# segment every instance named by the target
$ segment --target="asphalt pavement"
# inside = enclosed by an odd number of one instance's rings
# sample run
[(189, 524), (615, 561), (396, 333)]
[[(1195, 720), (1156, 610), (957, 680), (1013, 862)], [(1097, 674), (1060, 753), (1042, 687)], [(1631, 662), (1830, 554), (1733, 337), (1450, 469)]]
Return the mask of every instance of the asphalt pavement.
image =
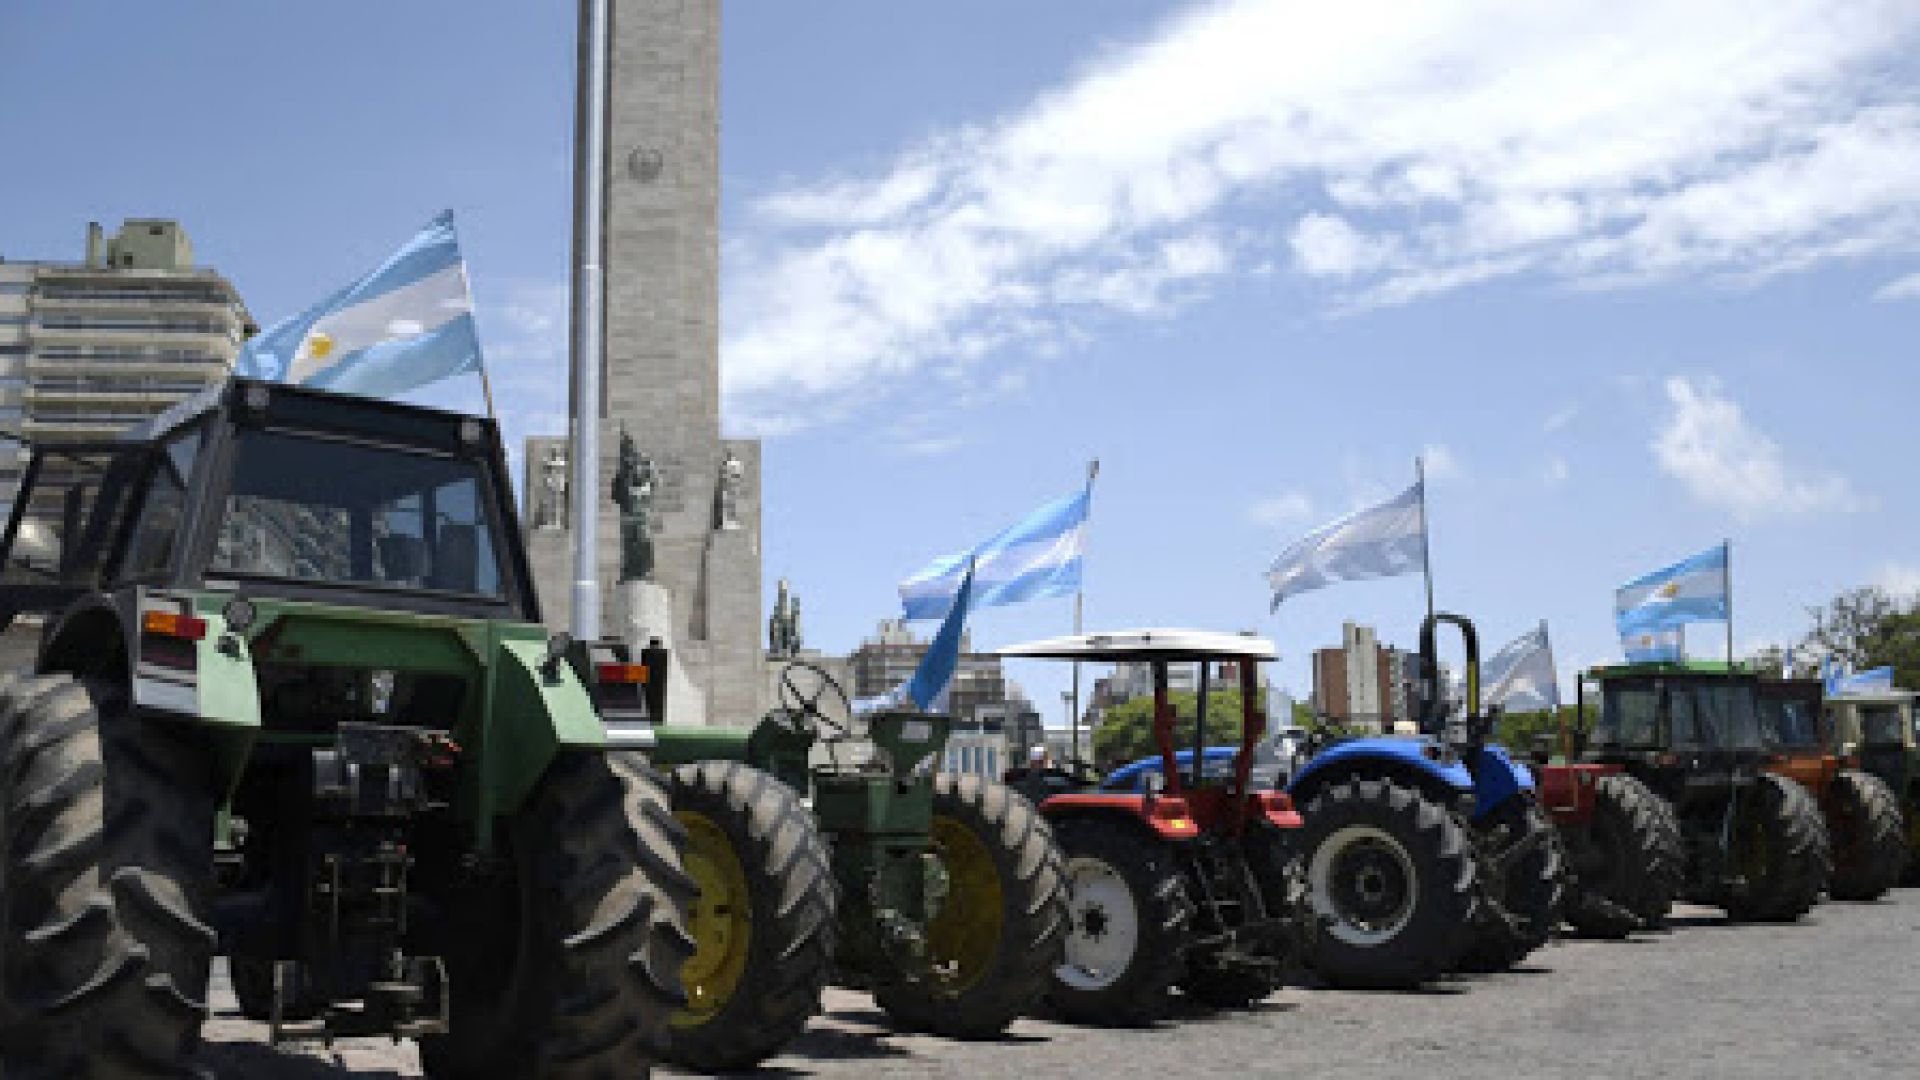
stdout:
[[(1330, 1078), (1649, 1077), (1920, 1077), (1920, 889), (1907, 889), (1872, 904), (1825, 904), (1795, 925), (1730, 925), (1714, 910), (1681, 906), (1670, 931), (1619, 942), (1559, 941), (1537, 953), (1520, 969), (1500, 975), (1454, 979), (1417, 993), (1360, 993), (1289, 987), (1247, 1011), (1186, 1010), (1176, 1021), (1148, 1031), (1104, 1031), (1022, 1019), (1000, 1042), (966, 1043), (892, 1033), (868, 996), (831, 989), (823, 1015), (788, 1053), (768, 1064), (774, 1075), (928, 1077), (1121, 1077), (1231, 1075)], [(264, 1046), (265, 1029), (239, 1018), (221, 984), (205, 1060), (217, 1077), (256, 1080), (421, 1076), (412, 1047), (364, 1040), (276, 1052)]]

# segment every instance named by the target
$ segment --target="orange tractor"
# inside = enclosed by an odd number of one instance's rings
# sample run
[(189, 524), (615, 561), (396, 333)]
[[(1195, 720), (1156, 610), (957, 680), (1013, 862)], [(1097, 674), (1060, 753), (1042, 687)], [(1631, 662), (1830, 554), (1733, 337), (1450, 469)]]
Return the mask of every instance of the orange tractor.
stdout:
[(1761, 731), (1769, 752), (1764, 764), (1767, 771), (1795, 780), (1813, 795), (1820, 807), (1831, 838), (1833, 865), (1828, 891), (1835, 900), (1877, 900), (1900, 880), (1907, 858), (1905, 828), (1899, 797), (1886, 780), (1860, 767), (1860, 761), (1839, 744), (1825, 707), (1823, 684), (1815, 679), (1763, 680), (1760, 690)]

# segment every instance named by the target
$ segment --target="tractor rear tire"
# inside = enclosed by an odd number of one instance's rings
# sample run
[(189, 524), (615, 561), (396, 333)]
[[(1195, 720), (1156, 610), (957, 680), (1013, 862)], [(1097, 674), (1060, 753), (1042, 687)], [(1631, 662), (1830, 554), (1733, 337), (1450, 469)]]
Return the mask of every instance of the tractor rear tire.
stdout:
[(1838, 772), (1828, 794), (1835, 812), (1829, 821), (1833, 851), (1833, 867), (1830, 892), (1833, 899), (1847, 901), (1869, 901), (1879, 899), (1900, 880), (1907, 860), (1905, 825), (1896, 794), (1882, 778), (1862, 771), (1849, 769)]
[(215, 935), (205, 920), (212, 889), (216, 797), (207, 754), (187, 728), (130, 712), (121, 689), (57, 674), (0, 681), (0, 1073), (15, 1079), (193, 1076), (191, 1061), (199, 1044)]
[(835, 885), (828, 851), (809, 810), (789, 786), (765, 772), (737, 762), (711, 761), (682, 765), (669, 776), (673, 810), (689, 834), (685, 863), (701, 889), (688, 926), (697, 946), (682, 972), (689, 1005), (673, 1015), (665, 1061), (706, 1072), (747, 1070), (780, 1052), (820, 1009), (822, 990), (830, 977), (836, 942)]
[(1634, 930), (1654, 928), (1664, 921), (1683, 882), (1684, 852), (1667, 804), (1638, 778), (1622, 773), (1599, 775), (1594, 786), (1595, 808), (1576, 867), (1576, 883), (1565, 919), (1580, 935), (1597, 938), (1623, 938)]
[[(1334, 782), (1316, 794), (1306, 810), (1302, 846), (1306, 859), (1309, 897), (1316, 917), (1324, 923), (1313, 937), (1308, 963), (1327, 983), (1341, 988), (1413, 988), (1455, 968), (1471, 944), (1479, 883), (1471, 843), (1464, 827), (1451, 811), (1391, 779), (1355, 778)], [(1377, 914), (1388, 926), (1364, 925), (1359, 918)]]
[(679, 970), (694, 947), (685, 927), (696, 887), (681, 865), (684, 831), (672, 815), (663, 781), (637, 754), (576, 750), (559, 754), (506, 830), (513, 867), (512, 882), (487, 890), (468, 888), (443, 897), (445, 953), (451, 987), (452, 1031), (419, 1040), (425, 1073), (438, 1080), (472, 1080), (510, 1076), (550, 1080), (643, 1076), (667, 1043), (668, 1018), (685, 1003)]
[(948, 894), (927, 928), (928, 953), (936, 973), (932, 979), (909, 980), (896, 973), (878, 973), (872, 990), (876, 1002), (901, 1028), (961, 1039), (997, 1039), (1017, 1017), (1030, 1012), (1043, 998), (1053, 972), (1062, 960), (1068, 915), (1063, 857), (1050, 827), (1030, 801), (1007, 786), (975, 777), (938, 774), (933, 779), (932, 838), (949, 880)]
[(1080, 817), (1059, 822), (1058, 833), (1066, 859), (1071, 927), (1063, 961), (1054, 972), (1047, 1000), (1053, 1012), (1069, 1023), (1114, 1027), (1145, 1027), (1165, 1020), (1172, 1008), (1172, 988), (1184, 978), (1196, 909), (1178, 859), (1169, 843), (1150, 834), (1144, 822)]
[(1487, 974), (1508, 970), (1549, 941), (1564, 912), (1567, 893), (1567, 860), (1563, 840), (1533, 795), (1523, 794), (1511, 798), (1489, 816), (1488, 826), (1508, 825), (1519, 838), (1534, 837), (1536, 846), (1509, 868), (1503, 879), (1483, 864), (1480, 869), (1485, 898), (1482, 923), (1471, 946), (1461, 962), (1460, 971)]
[(1788, 778), (1762, 772), (1757, 779), (1754, 790), (1746, 795), (1745, 821), (1736, 820), (1735, 829), (1747, 842), (1757, 845), (1750, 854), (1762, 872), (1745, 882), (1745, 888), (1721, 904), (1735, 921), (1792, 922), (1803, 916), (1817, 903), (1820, 892), (1827, 887), (1831, 869), (1831, 843), (1817, 803), (1805, 787)]

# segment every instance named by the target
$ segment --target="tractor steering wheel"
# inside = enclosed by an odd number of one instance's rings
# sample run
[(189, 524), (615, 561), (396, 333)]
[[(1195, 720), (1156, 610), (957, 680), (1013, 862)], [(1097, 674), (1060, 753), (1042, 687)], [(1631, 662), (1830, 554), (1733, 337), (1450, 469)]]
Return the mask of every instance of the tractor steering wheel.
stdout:
[[(779, 697), (786, 724), (798, 733), (809, 734), (824, 730), (835, 734), (840, 738), (853, 738), (853, 733), (847, 725), (826, 715), (818, 706), (829, 690), (838, 697), (848, 716), (852, 714), (851, 702), (845, 691), (829, 673), (818, 665), (805, 661), (792, 661), (783, 668), (780, 678)], [(800, 672), (812, 673), (811, 693), (796, 674)]]

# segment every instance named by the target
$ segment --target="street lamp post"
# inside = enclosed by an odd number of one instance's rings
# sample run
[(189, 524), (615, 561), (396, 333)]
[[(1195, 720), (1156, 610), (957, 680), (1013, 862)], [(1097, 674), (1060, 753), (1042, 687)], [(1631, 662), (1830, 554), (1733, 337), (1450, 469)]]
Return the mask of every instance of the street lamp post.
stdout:
[(1079, 718), (1077, 710), (1077, 696), (1073, 690), (1061, 690), (1063, 708), (1068, 714), (1070, 734), (1070, 760), (1080, 760)]

